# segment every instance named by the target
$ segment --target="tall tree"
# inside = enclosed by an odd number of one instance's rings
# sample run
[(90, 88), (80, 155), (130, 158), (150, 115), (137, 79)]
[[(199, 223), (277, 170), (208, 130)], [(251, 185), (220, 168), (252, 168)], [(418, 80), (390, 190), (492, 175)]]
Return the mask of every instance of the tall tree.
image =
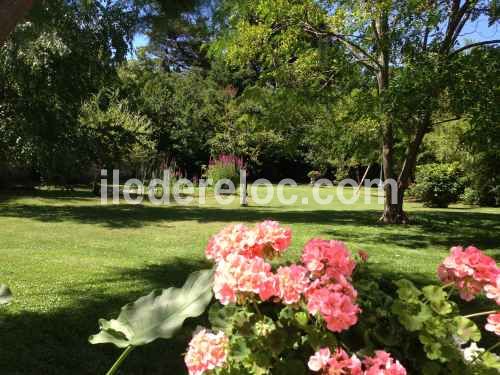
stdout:
[[(408, 221), (403, 209), (403, 196), (414, 170), (418, 153), (424, 136), (431, 131), (434, 123), (447, 120), (438, 118), (436, 114), (445, 112), (440, 107), (447, 102), (442, 99), (460, 71), (455, 62), (457, 56), (472, 48), (500, 43), (499, 39), (461, 45), (461, 34), (468, 23), (477, 21), (478, 17), (489, 17), (490, 24), (498, 21), (498, 9), (495, 2), (474, 0), (414, 1), (379, 0), (318, 2), (311, 0), (304, 1), (260, 0), (248, 1), (226, 2), (227, 16), (222, 18), (221, 26), (225, 31), (216, 44), (217, 51), (233, 64), (252, 65), (266, 78), (270, 78), (268, 72), (278, 70), (285, 66), (309, 65), (314, 56), (309, 61), (302, 59), (305, 44), (312, 46), (312, 40), (317, 41), (316, 50), (324, 57), (324, 48), (341, 48), (350, 61), (362, 67), (362, 74), (372, 77), (378, 103), (375, 114), (380, 125), (380, 140), (382, 148), (384, 177), (397, 180), (397, 189), (387, 183), (385, 187), (385, 205), (382, 220), (387, 223), (404, 223)], [(335, 70), (339, 60), (334, 58), (330, 62), (331, 69)], [(478, 64), (475, 69), (484, 69)], [(405, 149), (400, 152), (401, 144)]]

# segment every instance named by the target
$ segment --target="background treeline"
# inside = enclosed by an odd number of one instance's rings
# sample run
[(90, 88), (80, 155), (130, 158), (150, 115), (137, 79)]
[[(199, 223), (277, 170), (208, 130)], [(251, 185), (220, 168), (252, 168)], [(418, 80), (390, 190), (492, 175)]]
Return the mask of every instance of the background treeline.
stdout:
[[(0, 51), (0, 180), (1, 186), (49, 184), (68, 186), (95, 181), (101, 168), (120, 168), (125, 175), (142, 178), (164, 162), (171, 162), (188, 177), (198, 177), (210, 158), (223, 154), (237, 155), (247, 161), (251, 175), (276, 179), (288, 177), (307, 182), (307, 173), (313, 169), (330, 178), (359, 177), (370, 164), (370, 178), (379, 177), (382, 158), (381, 119), (389, 113), (394, 126), (394, 158), (396, 167), (404, 169), (405, 151), (412, 138), (422, 113), (431, 113), (433, 127), (427, 131), (415, 164), (428, 166), (411, 172), (411, 180), (421, 179), (431, 183), (431, 195), (437, 184), (453, 183), (455, 193), (450, 202), (464, 196), (469, 203), (499, 204), (500, 140), (500, 50), (493, 46), (471, 49), (443, 65), (438, 72), (432, 56), (410, 51), (413, 35), (393, 35), (401, 40), (399, 63), (392, 66), (393, 81), (382, 101), (375, 83), (376, 78), (361, 64), (355, 64), (343, 47), (320, 35), (328, 6), (313, 2), (239, 1), (171, 1), (118, 1), (106, 2), (57, 0), (38, 3), (10, 37)], [(148, 46), (132, 51), (132, 41), (137, 33), (148, 36)], [(307, 21), (316, 32), (305, 32), (292, 25), (302, 25)], [(417, 8), (404, 11), (414, 11), (412, 20), (423, 12)], [(426, 191), (409, 189), (416, 195), (425, 196)], [(432, 95), (436, 83), (440, 84), (439, 95)], [(446, 166), (446, 172), (435, 169), (432, 165)]]

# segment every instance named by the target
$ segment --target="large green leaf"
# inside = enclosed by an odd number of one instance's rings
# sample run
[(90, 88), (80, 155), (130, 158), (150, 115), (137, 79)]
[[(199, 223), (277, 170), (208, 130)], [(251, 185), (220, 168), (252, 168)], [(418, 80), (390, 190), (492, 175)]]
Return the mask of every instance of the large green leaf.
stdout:
[(125, 305), (117, 319), (108, 320), (100, 319), (99, 323), (101, 331), (88, 339), (93, 344), (106, 343), (111, 343), (121, 348), (147, 344), (159, 338), (171, 338), (187, 318), (200, 316), (205, 310), (212, 298), (213, 270), (196, 271), (190, 275), (182, 288), (171, 288), (153, 292), (146, 296), (140, 298), (135, 302)]
[(3, 305), (9, 303), (12, 299), (12, 294), (8, 286), (4, 284), (0, 284), (0, 305)]

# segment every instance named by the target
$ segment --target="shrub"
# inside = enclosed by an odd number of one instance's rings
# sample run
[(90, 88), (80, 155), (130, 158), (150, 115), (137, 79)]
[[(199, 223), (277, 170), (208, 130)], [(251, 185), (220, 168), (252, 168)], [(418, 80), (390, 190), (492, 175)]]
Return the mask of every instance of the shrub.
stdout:
[[(370, 270), (367, 253), (361, 252), (354, 258), (343, 242), (315, 238), (306, 243), (298, 263), (273, 267), (271, 261), (285, 252), (291, 241), (291, 231), (272, 221), (264, 221), (251, 228), (242, 224), (230, 225), (211, 238), (206, 249), (206, 257), (214, 263), (214, 271), (206, 270), (192, 274), (181, 290), (172, 288), (143, 297), (123, 309), (117, 320), (100, 320), (101, 332), (90, 339), (94, 343), (111, 343), (126, 349), (108, 374), (114, 374), (123, 360), (135, 346), (144, 345), (158, 338), (170, 338), (186, 318), (199, 316), (214, 298), (208, 312), (209, 328), (197, 328), (189, 345), (185, 360), (190, 375), (283, 374), (330, 374), (363, 375), (448, 374), (479, 375), (496, 374), (500, 366), (500, 358), (492, 352), (500, 342), (483, 349), (482, 333), (491, 336), (500, 335), (500, 309), (463, 315), (454, 299), (457, 291), (460, 298), (468, 302), (481, 294), (500, 305), (500, 269), (494, 260), (475, 247), (454, 247), (438, 268), (438, 276), (443, 285), (416, 286), (410, 280), (388, 280)], [(482, 331), (473, 319), (487, 317)]]
[(472, 188), (468, 187), (466, 187), (463, 193), (460, 198), (463, 203), (470, 205), (478, 205), (480, 201), (480, 193), (476, 190)]
[(320, 172), (316, 170), (311, 170), (313, 171), (308, 172), (307, 176), (310, 178), (310, 183), (313, 184), (321, 177), (321, 172)]
[(457, 201), (464, 189), (462, 177), (462, 172), (457, 163), (451, 163), (449, 164), (426, 164), (418, 167), (416, 172), (415, 185), (412, 189), (412, 194), (427, 206), (432, 207), (439, 207), (446, 208), (449, 204)]
[(239, 173), (241, 169), (246, 168), (242, 159), (234, 155), (221, 155), (216, 158), (209, 161), (208, 168), (206, 172), (207, 178), (211, 179), (215, 185), (219, 181), (225, 179), (232, 181), (235, 186), (238, 186), (240, 177)]

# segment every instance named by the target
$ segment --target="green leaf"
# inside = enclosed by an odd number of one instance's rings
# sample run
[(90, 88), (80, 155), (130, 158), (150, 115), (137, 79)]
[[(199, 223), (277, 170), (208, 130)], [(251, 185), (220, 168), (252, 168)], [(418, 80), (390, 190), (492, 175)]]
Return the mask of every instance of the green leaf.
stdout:
[(484, 352), (481, 357), (481, 361), (483, 365), (489, 368), (497, 369), (500, 370), (500, 357), (497, 355), (490, 352)]
[(444, 363), (447, 359), (443, 357), (442, 346), (435, 338), (424, 334), (419, 335), (419, 339), (423, 346), (428, 358), (432, 360), (439, 360)]
[(481, 338), (481, 334), (479, 329), (475, 323), (471, 320), (461, 316), (457, 316), (453, 320), (456, 325), (457, 334), (462, 340), (467, 341), (471, 340), (478, 342)]
[(441, 287), (433, 285), (429, 285), (422, 289), (424, 295), (430, 303), (432, 309), (437, 313), (441, 315), (446, 315), (452, 312), (452, 305), (448, 301), (448, 296), (446, 292)]
[(309, 317), (307, 313), (302, 311), (295, 313), (295, 320), (300, 327), (306, 327), (308, 323), (309, 319)]
[(12, 299), (12, 293), (8, 286), (4, 284), (0, 284), (0, 305), (8, 304)]
[(293, 321), (294, 319), (294, 311), (291, 307), (287, 306), (285, 306), (279, 313), (278, 317), (280, 321), (287, 322)]
[(159, 338), (170, 339), (187, 318), (200, 316), (204, 312), (212, 297), (213, 270), (203, 270), (191, 274), (182, 288), (170, 288), (160, 291), (155, 291), (146, 296), (140, 298), (135, 302), (125, 305), (117, 319), (108, 320), (100, 319), (99, 323), (101, 331), (97, 334), (90, 337), (89, 342), (93, 344), (111, 343), (121, 348), (132, 346), (140, 346), (151, 342)]
[(236, 336), (232, 338), (231, 343), (231, 357), (237, 361), (241, 362), (245, 361), (248, 357), (250, 357), (252, 353), (243, 337), (239, 336)]
[(423, 293), (410, 281), (405, 279), (402, 279), (394, 283), (398, 286), (398, 291), (397, 291), (399, 299), (404, 300), (402, 301), (414, 302), (419, 300), (419, 296)]
[(432, 313), (429, 307), (421, 302), (417, 303), (404, 303), (398, 300), (393, 303), (391, 311), (398, 316), (400, 323), (407, 329), (411, 332), (421, 330), (424, 323), (432, 317)]

